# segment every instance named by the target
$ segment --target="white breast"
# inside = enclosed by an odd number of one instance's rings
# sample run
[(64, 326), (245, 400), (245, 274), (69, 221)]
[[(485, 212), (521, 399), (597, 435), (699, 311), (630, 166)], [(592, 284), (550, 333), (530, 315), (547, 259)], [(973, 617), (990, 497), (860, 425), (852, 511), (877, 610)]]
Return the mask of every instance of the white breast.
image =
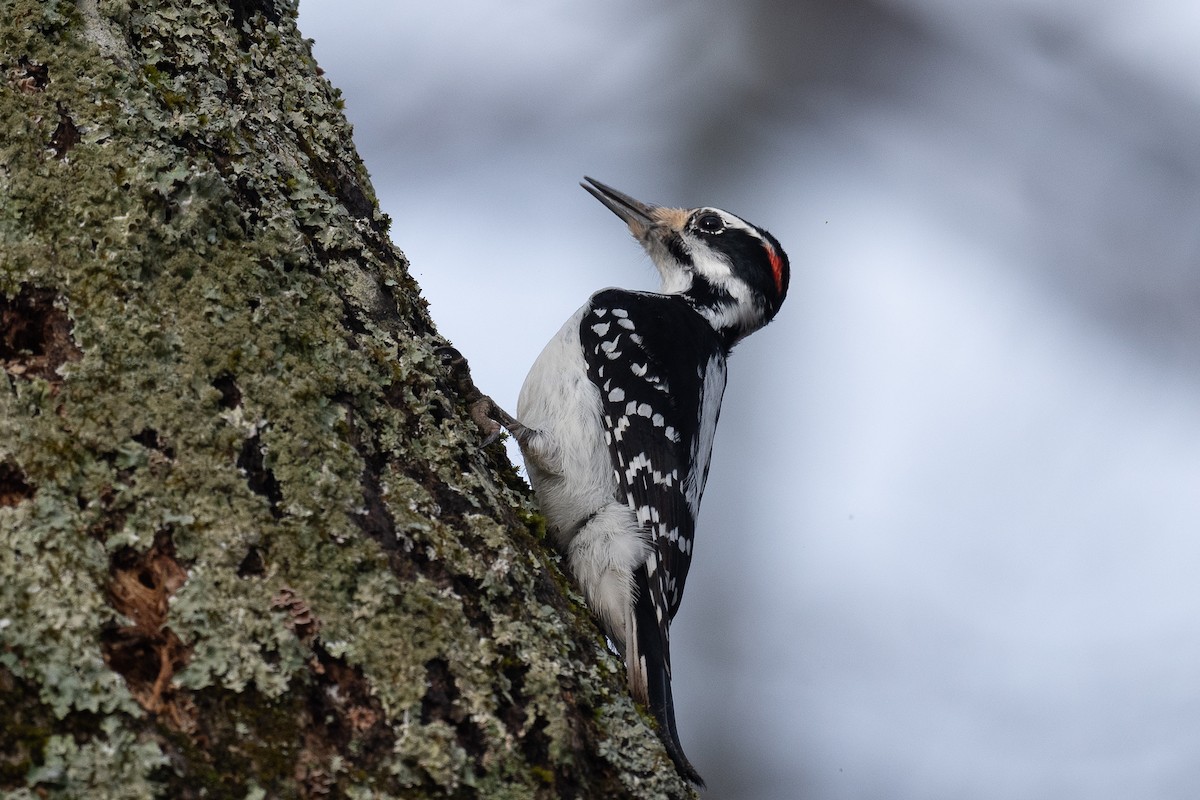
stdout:
[(543, 436), (535, 436), (523, 450), (527, 470), (541, 508), (560, 547), (566, 549), (570, 535), (591, 515), (614, 499), (617, 485), (603, 432), (600, 391), (588, 378), (587, 367), (580, 349), (579, 324), (589, 307), (585, 305), (570, 318), (537, 358), (521, 388), (516, 416), (526, 427), (542, 432)]

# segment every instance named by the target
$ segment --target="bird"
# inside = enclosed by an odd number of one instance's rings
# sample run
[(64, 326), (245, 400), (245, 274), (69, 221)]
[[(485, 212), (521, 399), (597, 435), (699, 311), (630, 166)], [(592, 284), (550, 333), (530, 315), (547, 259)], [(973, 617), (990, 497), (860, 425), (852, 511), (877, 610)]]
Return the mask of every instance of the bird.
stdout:
[(668, 755), (681, 775), (695, 786), (705, 783), (684, 752), (677, 728), (671, 684), (669, 628), (680, 604), (693, 552), (695, 530), (727, 376), (727, 359), (735, 345), (773, 320), (788, 292), (790, 261), (776, 238), (764, 229), (718, 207), (674, 208), (644, 203), (587, 176), (581, 186), (621, 219), (655, 264), (662, 282), (657, 292), (608, 288), (596, 292), (569, 318), (536, 359), (520, 390), (515, 418), (472, 387), (471, 416), (486, 433), (485, 447), (507, 429), (519, 446), (534, 493), (552, 539), (564, 557), (589, 608), (625, 662), (630, 695), (651, 712)]

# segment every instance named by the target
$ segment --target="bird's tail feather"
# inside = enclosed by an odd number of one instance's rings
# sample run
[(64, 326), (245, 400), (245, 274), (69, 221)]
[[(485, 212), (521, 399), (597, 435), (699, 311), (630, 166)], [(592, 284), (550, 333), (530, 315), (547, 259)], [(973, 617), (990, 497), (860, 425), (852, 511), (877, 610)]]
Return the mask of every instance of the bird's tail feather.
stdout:
[(660, 624), (649, 597), (649, 589), (645, 569), (638, 569), (635, 578), (638, 599), (634, 604), (633, 625), (626, 654), (630, 684), (635, 699), (645, 702), (658, 724), (660, 736), (671, 759), (682, 776), (697, 786), (704, 787), (704, 781), (684, 753), (676, 726), (671, 684), (669, 646), (666, 626)]

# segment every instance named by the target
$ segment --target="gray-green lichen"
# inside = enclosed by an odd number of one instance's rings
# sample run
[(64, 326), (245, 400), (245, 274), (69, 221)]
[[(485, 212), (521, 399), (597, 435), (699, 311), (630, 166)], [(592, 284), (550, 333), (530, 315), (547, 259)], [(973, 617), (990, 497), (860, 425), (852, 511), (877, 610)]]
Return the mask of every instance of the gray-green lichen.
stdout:
[(689, 795), (623, 688), (621, 672), (539, 538), (538, 521), (506, 463), (483, 451), (441, 378), (431, 349), (440, 342), (352, 147), (339, 96), (319, 75), (287, 0), (0, 0), (0, 452), (0, 792), (51, 797), (684, 797)]
[(33, 769), (28, 777), (29, 783), (50, 790), (63, 797), (90, 798), (95, 787), (104, 787), (106, 797), (115, 800), (139, 800), (153, 795), (155, 787), (147, 775), (147, 768), (165, 767), (168, 760), (157, 743), (147, 738), (141, 739), (123, 727), (117, 717), (109, 717), (102, 722), (100, 734), (81, 744), (68, 735), (51, 735), (47, 741), (41, 765)]

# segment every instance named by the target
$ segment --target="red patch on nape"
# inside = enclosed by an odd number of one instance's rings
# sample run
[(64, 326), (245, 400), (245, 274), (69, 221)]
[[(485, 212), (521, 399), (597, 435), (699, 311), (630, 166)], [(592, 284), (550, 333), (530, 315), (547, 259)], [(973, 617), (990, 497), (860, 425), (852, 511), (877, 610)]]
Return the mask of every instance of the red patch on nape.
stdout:
[(782, 295), (783, 291), (783, 264), (782, 260), (774, 248), (769, 244), (763, 244), (767, 252), (777, 290), (777, 294)]

